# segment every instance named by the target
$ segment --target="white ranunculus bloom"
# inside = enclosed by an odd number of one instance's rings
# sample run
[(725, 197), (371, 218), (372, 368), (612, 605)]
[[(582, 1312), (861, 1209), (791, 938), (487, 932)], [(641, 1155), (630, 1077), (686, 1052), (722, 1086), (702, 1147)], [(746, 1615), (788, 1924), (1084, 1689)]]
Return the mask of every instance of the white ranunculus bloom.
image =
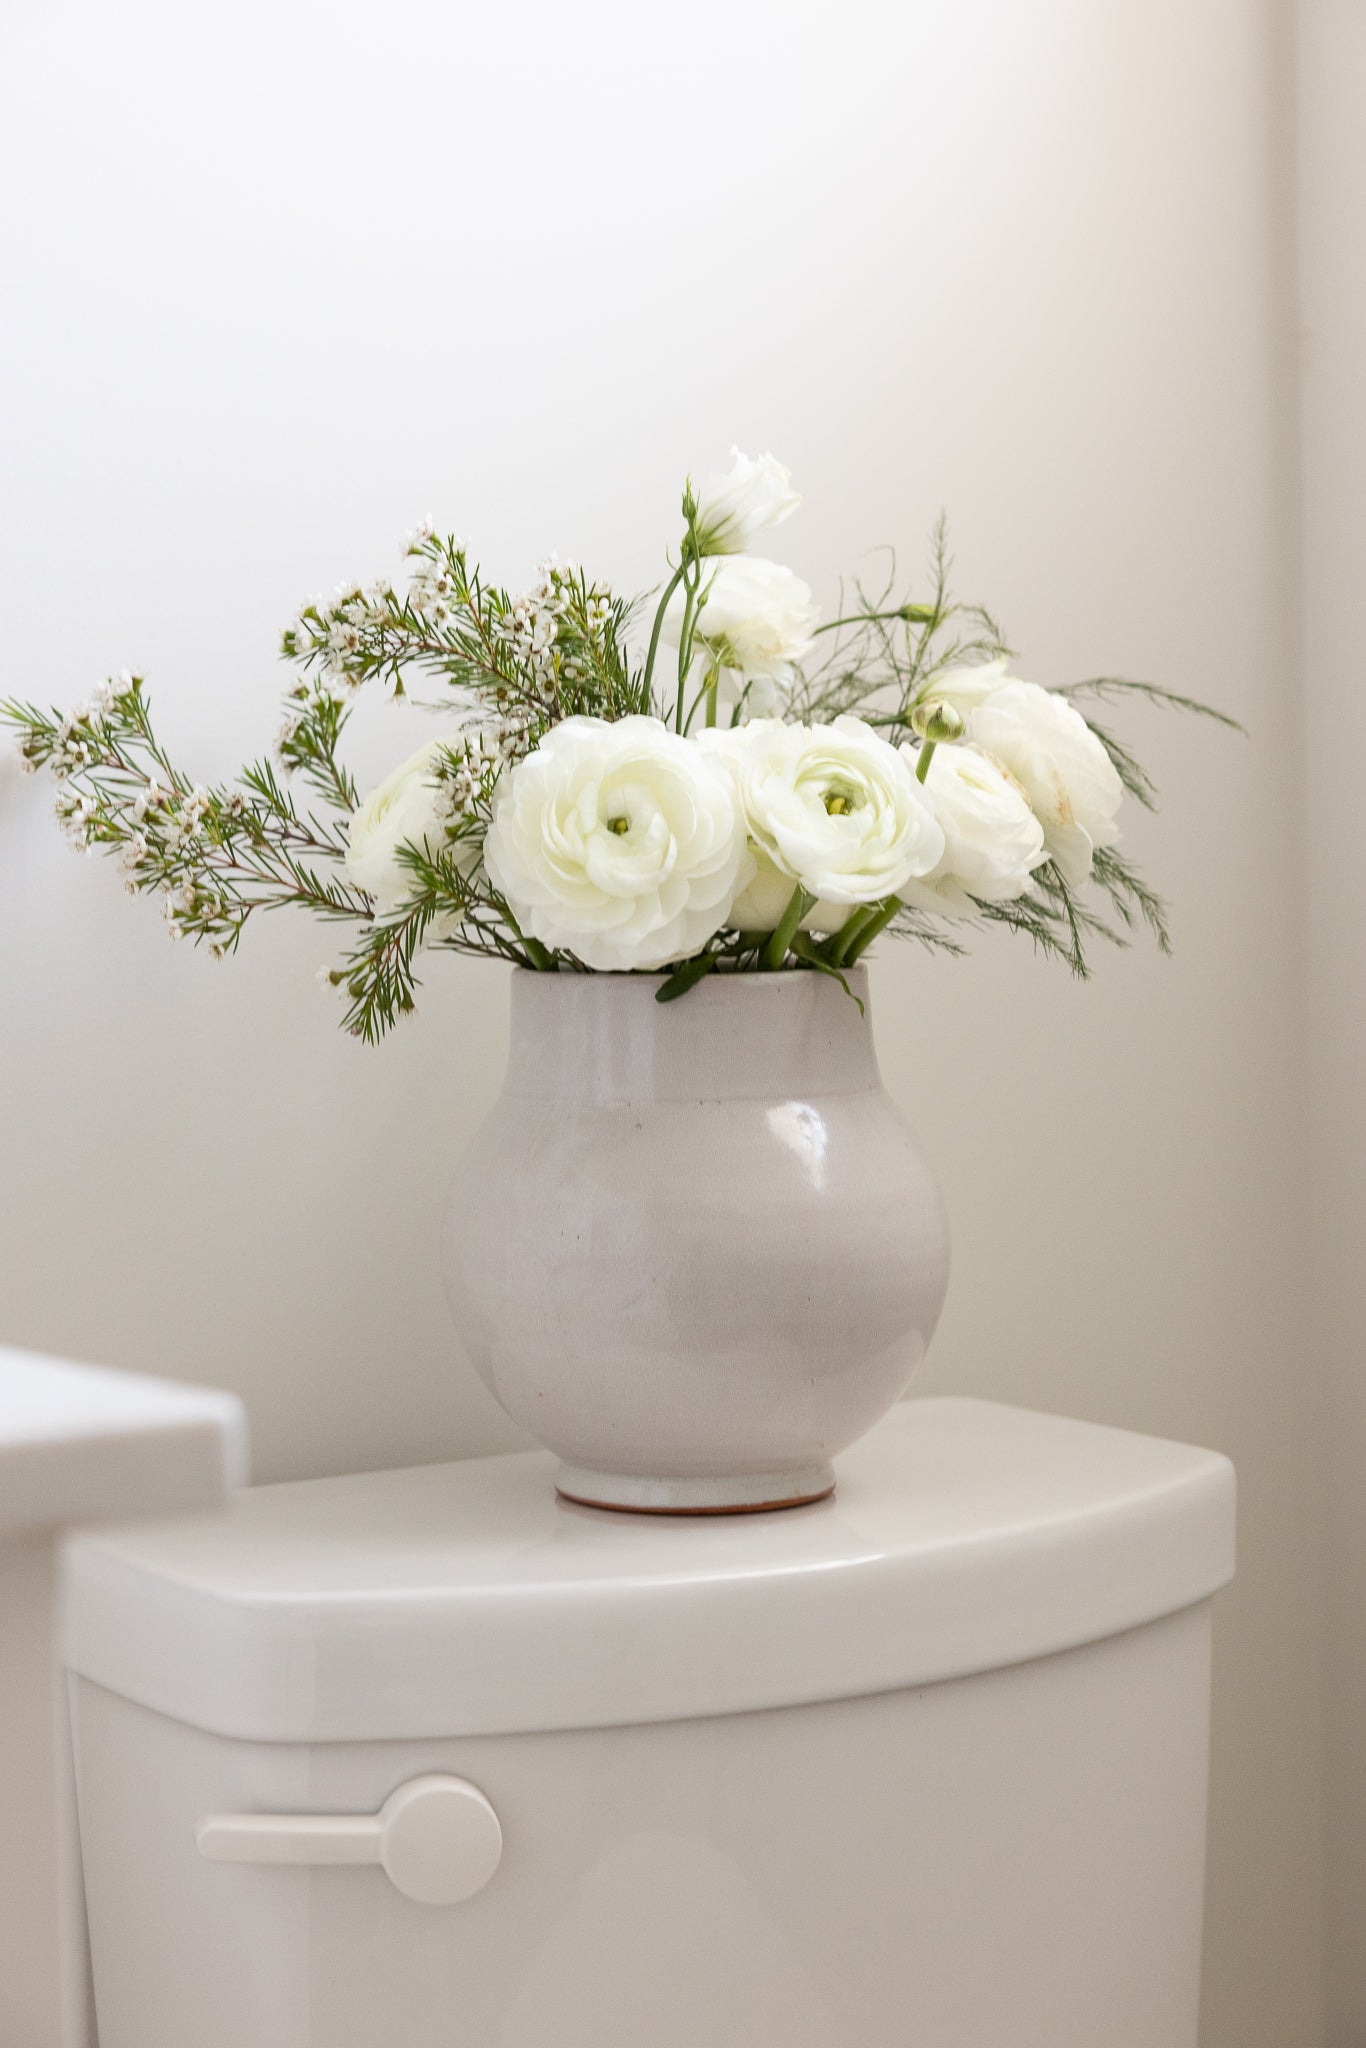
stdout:
[[(793, 665), (809, 650), (811, 630), (820, 615), (807, 585), (786, 567), (761, 558), (732, 555), (703, 570), (703, 598), (695, 624), (694, 649), (703, 662), (737, 674), (742, 683), (765, 678), (781, 686), (791, 681)], [(671, 645), (678, 646), (685, 602), (682, 590), (676, 592), (665, 614), (663, 636)]]
[(739, 931), (770, 932), (776, 928), (791, 899), (794, 884), (791, 878), (778, 869), (766, 852), (751, 846), (755, 866), (752, 879), (735, 897), (728, 923)]
[(578, 716), (557, 724), (501, 782), (484, 848), (485, 867), (526, 932), (551, 949), (570, 951), (589, 968), (606, 972), (658, 968), (691, 956), (728, 920), (736, 892), (749, 882), (754, 868), (732, 779), (717, 757), (652, 718), (633, 716), (614, 722)]
[(971, 711), (1011, 680), (1005, 659), (999, 658), (986, 662), (965, 664), (943, 671), (931, 679), (918, 694), (926, 701), (947, 703), (966, 719)]
[(930, 801), (907, 759), (860, 719), (843, 716), (830, 725), (809, 727), (770, 719), (703, 735), (703, 745), (731, 764), (747, 827), (758, 856), (817, 898), (826, 916), (830, 907), (871, 903), (899, 893), (910, 879), (931, 872), (944, 853), (944, 836)]
[[(381, 912), (396, 909), (413, 891), (412, 875), (396, 856), (400, 844), (413, 844), (432, 853), (444, 845), (451, 812), (450, 799), (437, 780), (436, 768), (442, 748), (461, 745), (464, 735), (453, 731), (428, 741), (395, 769), (369, 795), (350, 819), (345, 867), (350, 881), (370, 895)], [(477, 859), (477, 848), (465, 841), (458, 857), (462, 872), (468, 872)]]
[(935, 868), (923, 877), (913, 879), (900, 890), (903, 900), (917, 908), (950, 916), (972, 916), (976, 900), (991, 903), (1010, 901), (1026, 893), (1033, 870), (1048, 858), (1043, 829), (1018, 784), (997, 762), (968, 745), (940, 744), (931, 756), (925, 785), (946, 840), (944, 852)]
[[(736, 930), (759, 933), (776, 929), (789, 905), (794, 885), (793, 879), (777, 867), (768, 854), (752, 842), (751, 848), (756, 864), (755, 877), (735, 899), (728, 924)], [(801, 930), (824, 935), (839, 931), (857, 906), (818, 900), (801, 921)]]
[(1120, 837), (1115, 820), (1123, 795), (1123, 786), (1103, 746), (1074, 707), (1062, 697), (1034, 684), (1010, 678), (966, 711), (966, 738), (1003, 766), (1020, 785), (1042, 827), (1048, 851), (1068, 884), (1079, 889), (1090, 875), (1094, 850), (1114, 844)]
[(800, 495), (789, 488), (790, 472), (767, 453), (751, 459), (732, 447), (732, 466), (728, 474), (712, 474), (697, 496), (695, 530), (700, 551), (703, 555), (732, 555), (746, 552), (757, 534), (784, 521), (800, 505)]

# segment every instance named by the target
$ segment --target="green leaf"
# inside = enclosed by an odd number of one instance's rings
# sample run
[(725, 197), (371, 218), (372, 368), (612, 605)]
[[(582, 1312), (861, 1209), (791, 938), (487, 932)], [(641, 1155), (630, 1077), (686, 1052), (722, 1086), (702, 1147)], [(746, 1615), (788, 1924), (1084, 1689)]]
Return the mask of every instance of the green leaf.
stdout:
[(857, 1004), (861, 1015), (865, 1014), (865, 1006), (861, 999), (854, 994), (844, 974), (823, 957), (816, 943), (808, 934), (799, 932), (793, 939), (790, 950), (806, 964), (838, 981), (848, 997)]
[(677, 999), (699, 983), (715, 966), (715, 956), (709, 953), (693, 957), (677, 966), (656, 993), (656, 1002), (664, 1003)]

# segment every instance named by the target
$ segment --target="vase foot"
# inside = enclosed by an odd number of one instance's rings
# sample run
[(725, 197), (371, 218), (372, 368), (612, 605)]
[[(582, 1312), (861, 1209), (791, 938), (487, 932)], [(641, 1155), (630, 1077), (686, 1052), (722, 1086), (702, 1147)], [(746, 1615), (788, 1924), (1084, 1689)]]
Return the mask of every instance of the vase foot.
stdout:
[(648, 1478), (597, 1471), (561, 1463), (555, 1487), (559, 1497), (576, 1504), (627, 1513), (695, 1516), (769, 1512), (806, 1505), (830, 1496), (835, 1486), (835, 1473), (828, 1461), (789, 1470), (714, 1478)]

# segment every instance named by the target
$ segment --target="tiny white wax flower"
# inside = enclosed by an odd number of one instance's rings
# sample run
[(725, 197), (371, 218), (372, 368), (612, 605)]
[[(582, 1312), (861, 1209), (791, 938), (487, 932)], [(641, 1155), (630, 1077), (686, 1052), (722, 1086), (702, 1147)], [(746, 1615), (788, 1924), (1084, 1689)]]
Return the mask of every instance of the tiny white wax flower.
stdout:
[[(764, 678), (783, 686), (791, 681), (794, 664), (811, 648), (811, 630), (820, 615), (807, 585), (786, 567), (761, 558), (737, 556), (724, 559), (703, 571), (703, 594), (694, 632), (694, 653), (702, 662), (735, 672), (741, 679)], [(662, 632), (669, 645), (678, 646), (684, 611), (684, 596), (680, 589), (667, 607)]]
[(327, 646), (330, 654), (343, 659), (359, 650), (361, 643), (361, 634), (358, 626), (352, 620), (340, 618), (334, 621), (329, 630)]
[[(434, 853), (445, 845), (450, 804), (436, 773), (442, 749), (463, 744), (463, 735), (455, 731), (427, 741), (373, 790), (350, 820), (345, 866), (351, 882), (371, 896), (380, 911), (394, 910), (413, 893), (413, 876), (398, 858), (398, 848), (407, 843)], [(462, 873), (474, 865), (478, 852), (466, 842), (455, 842)]]
[(930, 799), (906, 757), (861, 720), (845, 716), (828, 725), (804, 726), (770, 719), (703, 735), (702, 744), (728, 762), (736, 780), (748, 832), (756, 850), (792, 884), (799, 883), (822, 907), (871, 903), (898, 894), (910, 879), (931, 872), (943, 856), (945, 840)]
[[(945, 838), (944, 854), (928, 875), (907, 881), (900, 891), (903, 901), (920, 909), (951, 916), (972, 916), (976, 901), (994, 903), (1017, 899), (1027, 891), (1033, 871), (1048, 857), (1043, 829), (1018, 784), (999, 764), (969, 745), (939, 744), (932, 755), (924, 783)], [(916, 756), (908, 749), (907, 758), (914, 763)]]
[(703, 555), (733, 555), (747, 551), (757, 534), (786, 520), (801, 502), (800, 495), (790, 489), (790, 472), (769, 453), (752, 459), (733, 446), (731, 470), (725, 474), (712, 474), (698, 494), (694, 529), (699, 550)]
[(615, 722), (576, 716), (556, 725), (501, 781), (483, 851), (487, 871), (527, 934), (552, 950), (570, 951), (589, 968), (603, 971), (652, 970), (693, 955), (727, 921), (735, 895), (754, 872), (732, 780), (721, 761), (651, 717), (631, 716)]

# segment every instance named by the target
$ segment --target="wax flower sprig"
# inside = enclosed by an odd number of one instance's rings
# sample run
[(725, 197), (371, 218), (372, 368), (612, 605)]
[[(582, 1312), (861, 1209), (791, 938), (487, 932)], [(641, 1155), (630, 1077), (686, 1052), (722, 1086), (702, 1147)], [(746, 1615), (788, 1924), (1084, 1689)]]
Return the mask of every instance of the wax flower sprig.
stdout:
[[(1118, 849), (1122, 798), (1153, 807), (1154, 787), (1126, 745), (1079, 710), (1082, 700), (1138, 696), (1234, 726), (1224, 713), (1151, 685), (1105, 676), (1049, 690), (1013, 676), (1004, 638), (988, 611), (953, 599), (942, 523), (921, 593), (862, 587), (824, 623), (804, 581), (751, 547), (800, 503), (781, 464), (736, 453), (729, 471), (684, 489), (678, 548), (654, 600), (626, 601), (578, 568), (549, 562), (524, 594), (486, 582), (464, 543), (424, 526), (409, 540), (401, 583), (348, 584), (302, 608), (280, 643), (293, 672), (272, 757), (250, 762), (230, 784), (201, 784), (174, 764), (155, 737), (144, 680), (126, 671), (72, 711), (0, 702), (26, 770), (53, 774), (60, 825), (75, 846), (115, 857), (131, 894), (158, 897), (170, 934), (227, 956), (255, 911), (292, 905), (352, 931), (351, 943), (321, 977), (344, 997), (346, 1029), (373, 1042), (414, 1006), (423, 956), (437, 950), (490, 956), (541, 971), (660, 972), (659, 999), (672, 1001), (710, 972), (805, 970), (842, 977), (884, 932), (956, 954), (973, 925), (1005, 925), (1085, 976), (1090, 938), (1121, 944), (1142, 925), (1168, 950), (1164, 906)], [(363, 797), (340, 749), (358, 692), (373, 687), (395, 699), (434, 689), (443, 727)]]

